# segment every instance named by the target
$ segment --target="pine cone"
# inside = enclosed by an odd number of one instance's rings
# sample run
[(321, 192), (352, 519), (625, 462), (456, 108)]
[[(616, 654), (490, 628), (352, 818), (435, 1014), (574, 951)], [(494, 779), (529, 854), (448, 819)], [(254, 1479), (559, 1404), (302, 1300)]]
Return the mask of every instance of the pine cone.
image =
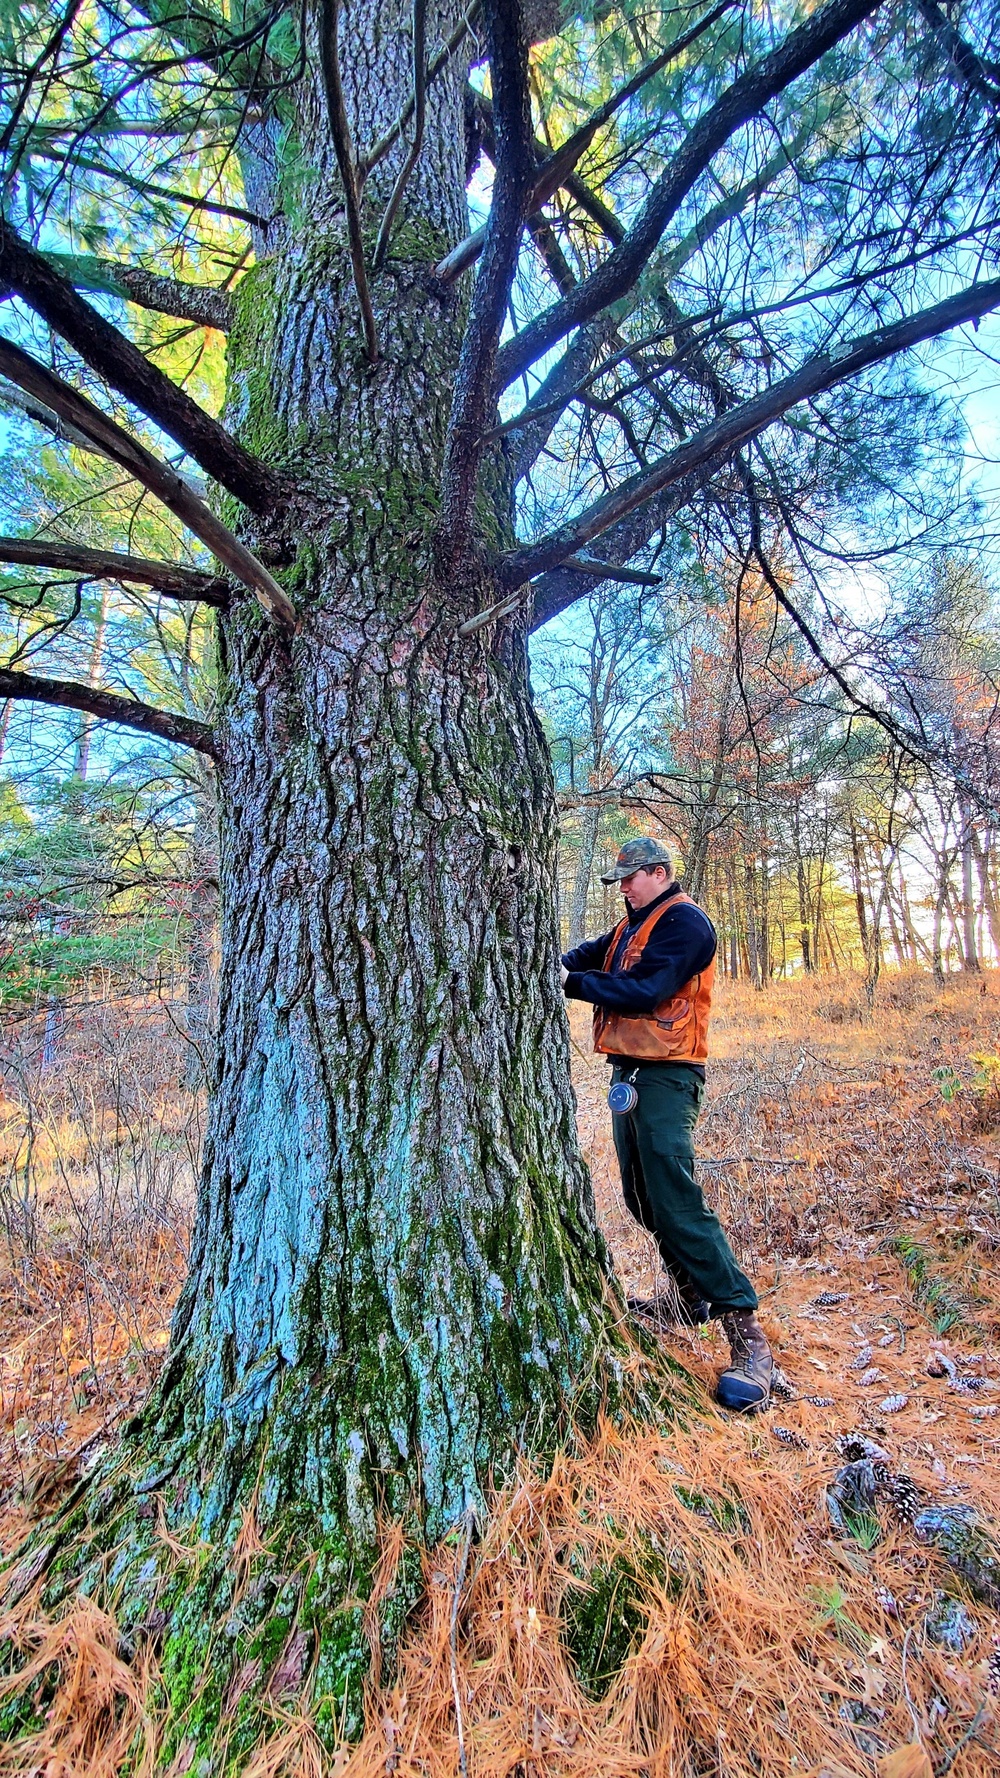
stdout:
[(879, 1498), (887, 1501), (892, 1507), (899, 1522), (912, 1525), (920, 1508), (920, 1494), (912, 1478), (904, 1472), (890, 1470), (882, 1465), (877, 1465), (876, 1492)]
[(892, 1394), (881, 1401), (878, 1405), (879, 1412), (886, 1414), (892, 1414), (900, 1411), (908, 1405), (909, 1399), (908, 1395), (902, 1394)]

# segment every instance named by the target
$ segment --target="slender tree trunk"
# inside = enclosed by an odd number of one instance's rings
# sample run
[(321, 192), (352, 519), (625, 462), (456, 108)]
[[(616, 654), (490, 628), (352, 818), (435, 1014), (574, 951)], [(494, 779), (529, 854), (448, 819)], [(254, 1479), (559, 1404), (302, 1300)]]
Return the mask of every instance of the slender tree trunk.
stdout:
[(756, 989), (761, 989), (763, 985), (756, 893), (755, 868), (753, 861), (748, 861), (745, 867), (747, 964), (751, 982)]
[[(108, 594), (106, 585), (102, 585), (89, 662), (87, 683), (93, 688), (100, 684), (107, 619)], [(74, 776), (82, 782), (86, 782), (89, 766), (89, 756), (95, 719), (84, 713), (80, 720), (74, 754)]]
[(580, 845), (570, 907), (569, 948), (574, 948), (584, 941), (586, 934), (588, 907), (594, 860), (599, 838), (602, 811), (599, 802), (593, 801), (583, 805), (580, 828)]
[(974, 825), (971, 807), (964, 803), (960, 805), (962, 828), (961, 854), (962, 858), (962, 906), (963, 969), (970, 973), (980, 973), (980, 965), (976, 942), (976, 909), (973, 891), (973, 837)]
[(925, 961), (930, 961), (930, 950), (925, 939), (918, 931), (911, 911), (905, 875), (900, 865), (899, 879), (900, 907), (910, 951), (910, 961), (915, 964), (923, 957)]
[(761, 986), (765, 985), (772, 973), (769, 908), (770, 904), (770, 885), (768, 865), (768, 852), (765, 845), (761, 851), (760, 876), (760, 895), (759, 946)]
[(984, 842), (973, 827), (971, 842), (980, 888), (980, 894), (987, 918), (991, 946), (995, 963), (1000, 960), (1000, 914), (991, 878), (989, 837)]
[(814, 965), (812, 956), (805, 868), (801, 853), (797, 846), (796, 869), (800, 931), (800, 947), (804, 972), (808, 974), (813, 972)]
[(898, 925), (895, 906), (891, 892), (891, 886), (888, 880), (885, 880), (883, 887), (885, 909), (889, 926), (890, 936), (896, 960), (896, 966), (900, 969), (907, 961), (903, 938)]
[(813, 915), (813, 955), (817, 970), (821, 965), (821, 936), (824, 917), (824, 897), (825, 877), (830, 834), (829, 821), (824, 824), (823, 840), (819, 858)]
[(739, 955), (740, 947), (739, 924), (735, 891), (733, 867), (727, 864), (726, 880), (730, 943), (730, 976), (734, 982), (739, 979)]
[(933, 977), (938, 987), (943, 987), (945, 975), (942, 947), (943, 923), (948, 899), (951, 859), (939, 855), (937, 859), (937, 883), (934, 903), (931, 952)]
[(870, 939), (863, 884), (859, 838), (853, 813), (849, 817), (849, 830), (852, 877), (863, 961), (867, 970), (869, 962), (870, 948)]

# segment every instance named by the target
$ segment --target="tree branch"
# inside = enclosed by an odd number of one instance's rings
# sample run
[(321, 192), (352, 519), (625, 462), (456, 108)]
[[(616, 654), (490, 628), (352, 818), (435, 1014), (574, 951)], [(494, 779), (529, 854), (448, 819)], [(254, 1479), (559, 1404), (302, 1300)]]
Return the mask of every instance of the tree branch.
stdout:
[(828, 4), (787, 35), (781, 46), (739, 77), (697, 122), (652, 189), (634, 224), (604, 261), (572, 291), (526, 327), (500, 350), (497, 361), (498, 388), (506, 387), (565, 334), (617, 300), (632, 288), (689, 191), (730, 137), (878, 7), (882, 0), (828, 0)]
[(40, 146), (31, 148), (32, 156), (63, 166), (70, 172), (77, 171), (91, 172), (100, 177), (116, 182), (144, 197), (158, 197), (188, 209), (226, 217), (262, 228), (267, 228), (268, 219), (242, 207), (186, 193), (176, 188), (164, 187), (134, 175), (120, 167), (107, 165), (73, 150), (68, 154)]
[(224, 580), (181, 566), (78, 545), (66, 545), (41, 539), (26, 539), (0, 536), (0, 563), (62, 570), (90, 580), (109, 580), (147, 585), (168, 597), (189, 601), (198, 601), (221, 608), (228, 606), (230, 589)]
[(969, 87), (994, 108), (1000, 106), (1000, 70), (989, 68), (941, 10), (934, 0), (917, 0), (917, 7), (941, 51), (959, 82)]
[(151, 272), (143, 268), (96, 257), (46, 252), (45, 257), (66, 280), (78, 289), (108, 293), (147, 309), (224, 331), (232, 325), (233, 299), (229, 291), (195, 284)]
[[(601, 536), (592, 559), (606, 564), (608, 581), (616, 580), (622, 564), (631, 561), (657, 531), (663, 527), (696, 496), (703, 485), (703, 477), (697, 476), (662, 491)], [(593, 587), (593, 580), (586, 586), (581, 586), (580, 576), (564, 564), (543, 574), (532, 583), (532, 611), (530, 629), (535, 631), (567, 609)]]
[(393, 224), (407, 184), (420, 154), (425, 128), (427, 79), (425, 69), (426, 29), (426, 0), (413, 0), (412, 21), (413, 97), (414, 132), (412, 140), (390, 197), (380, 229), (373, 257), (373, 270), (377, 273), (382, 266), (388, 247)]
[(58, 439), (66, 441), (79, 450), (98, 455), (106, 459), (107, 453), (100, 449), (94, 440), (86, 436), (41, 402), (28, 395), (20, 388), (7, 381), (0, 389), (0, 406), (7, 408), (16, 408), (34, 422), (46, 428)]
[(663, 489), (690, 476), (703, 476), (721, 465), (739, 445), (761, 431), (793, 406), (912, 346), (979, 317), (1000, 305), (1000, 278), (969, 287), (937, 305), (811, 358), (801, 368), (737, 407), (733, 407), (645, 471), (629, 479), (541, 542), (514, 552), (502, 560), (500, 573), (504, 585), (514, 586), (558, 564)]
[[(537, 167), (534, 184), (528, 207), (531, 212), (540, 209), (568, 179), (600, 129), (610, 122), (618, 110), (671, 62), (675, 60), (724, 14), (736, 4), (738, 0), (721, 0), (709, 14), (675, 40), (612, 95), (554, 151), (544, 154)], [(483, 247), (485, 228), (480, 228), (458, 245), (435, 269), (435, 275), (443, 282), (452, 282), (475, 261)]]
[(359, 201), (360, 185), (344, 98), (339, 65), (339, 0), (321, 0), (319, 16), (320, 51), (329, 126), (344, 189), (352, 272), (362, 316), (368, 361), (373, 364), (379, 359), (379, 341), (365, 263)]
[[(921, 733), (864, 698), (852, 685), (844, 670), (830, 658), (819, 637), (783, 587), (772, 566), (763, 544), (759, 501), (755, 481), (748, 465), (741, 462), (741, 475), (747, 495), (750, 515), (750, 535), (752, 552), (776, 603), (786, 613), (800, 633), (814, 657), (854, 709), (877, 724), (903, 752), (933, 772), (941, 759)], [(971, 798), (993, 823), (997, 821), (997, 808), (963, 768), (945, 754), (946, 763), (957, 787)]]
[(88, 365), (174, 439), (213, 477), (254, 511), (265, 512), (275, 503), (279, 487), (275, 476), (156, 366), (123, 334), (80, 297), (43, 255), (24, 242), (4, 219), (0, 217), (0, 278), (57, 332), (70, 343)]
[(214, 759), (218, 759), (218, 748), (214, 730), (208, 725), (175, 713), (159, 710), (140, 701), (101, 691), (75, 682), (44, 678), (29, 674), (0, 669), (0, 697), (37, 702), (82, 711), (100, 720), (114, 723), (156, 735), (173, 743), (194, 748)]
[(135, 0), (135, 9), (152, 25), (164, 31), (191, 57), (246, 92), (258, 85), (273, 80), (277, 71), (271, 61), (250, 53), (262, 40), (265, 44), (271, 30), (286, 9), (283, 0), (278, 0), (244, 32), (235, 35), (225, 32), (225, 23), (218, 15), (187, 0)]
[[(372, 170), (384, 159), (406, 127), (415, 110), (415, 98), (412, 96), (390, 129), (367, 154), (363, 155), (357, 163), (359, 186), (363, 184)], [(469, 33), (479, 8), (479, 0), (475, 2), (461, 20), (436, 57), (428, 64), (424, 84), (424, 97), (432, 84)]]
[[(545, 445), (557, 420), (576, 394), (583, 392), (592, 380), (623, 359), (633, 364), (632, 348), (624, 347), (608, 363), (589, 374), (594, 359), (617, 331), (608, 316), (589, 327), (578, 330), (564, 354), (522, 412), (493, 432), (492, 436), (526, 428), (515, 454), (514, 481), (524, 478)], [(778, 148), (758, 174), (718, 202), (656, 266), (664, 284), (752, 199), (759, 196), (790, 163), (810, 132), (805, 127), (787, 148)], [(624, 239), (624, 225), (576, 178), (568, 182), (575, 200), (615, 244)], [(669, 338), (685, 320), (672, 302)], [(571, 275), (558, 285), (562, 295), (576, 282)], [(484, 146), (489, 154), (489, 129), (484, 128)], [(673, 363), (681, 364), (684, 352), (674, 354)], [(558, 268), (548, 266), (554, 277)], [(538, 243), (544, 257), (544, 243)]]
[(494, 370), (499, 337), (515, 271), (520, 238), (532, 186), (534, 164), (526, 45), (521, 0), (485, 0), (484, 9), (496, 128), (497, 153), (496, 176), (484, 248), (456, 374), (442, 482), (441, 563), (447, 568), (465, 547), (478, 467), (484, 444), (487, 412), (492, 410)]
[(258, 599), (267, 613), (279, 622), (294, 628), (296, 612), (287, 595), (256, 557), (225, 527), (176, 472), (153, 455), (79, 393), (8, 340), (0, 339), (0, 372), (54, 412), (160, 499)]

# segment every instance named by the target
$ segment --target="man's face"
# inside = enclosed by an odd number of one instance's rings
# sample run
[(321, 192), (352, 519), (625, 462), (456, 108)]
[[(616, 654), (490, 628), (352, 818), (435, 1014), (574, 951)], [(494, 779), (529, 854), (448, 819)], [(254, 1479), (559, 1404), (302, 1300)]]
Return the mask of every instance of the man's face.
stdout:
[(624, 897), (633, 909), (640, 909), (648, 905), (662, 893), (669, 884), (666, 869), (662, 865), (649, 869), (641, 868), (620, 880), (619, 886)]

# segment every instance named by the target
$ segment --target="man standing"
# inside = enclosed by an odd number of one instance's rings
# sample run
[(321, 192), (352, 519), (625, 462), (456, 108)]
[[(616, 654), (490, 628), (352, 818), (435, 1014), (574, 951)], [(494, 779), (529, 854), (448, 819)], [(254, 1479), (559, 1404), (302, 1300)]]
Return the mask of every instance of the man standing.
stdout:
[(703, 1096), (709, 1013), (715, 968), (716, 934), (710, 920), (674, 879), (671, 855), (650, 838), (627, 841), (603, 883), (619, 882), (625, 901), (625, 919), (611, 932), (562, 956), (561, 978), (566, 995), (594, 1005), (594, 1048), (610, 1058), (612, 1077), (613, 1132), (626, 1207), (655, 1237), (664, 1263), (675, 1282), (686, 1315), (693, 1324), (720, 1317), (730, 1343), (731, 1363), (717, 1381), (717, 1400), (727, 1408), (746, 1411), (763, 1407), (769, 1399), (773, 1367), (772, 1353), (756, 1315), (758, 1296), (738, 1265), (717, 1217), (707, 1208), (695, 1179), (693, 1134)]

